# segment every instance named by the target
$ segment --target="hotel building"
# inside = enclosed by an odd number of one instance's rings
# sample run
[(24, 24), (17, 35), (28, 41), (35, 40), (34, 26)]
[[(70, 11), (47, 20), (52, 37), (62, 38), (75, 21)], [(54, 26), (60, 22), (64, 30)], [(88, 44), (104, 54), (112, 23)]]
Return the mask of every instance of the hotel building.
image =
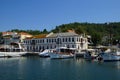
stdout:
[(79, 35), (74, 32), (65, 32), (63, 33), (50, 33), (47, 35), (41, 35), (40, 37), (29, 39), (25, 39), (24, 42), (26, 45), (26, 47), (28, 51), (32, 51), (39, 52), (44, 50), (45, 49), (53, 49), (57, 47), (65, 47), (72, 48), (76, 48), (78, 51), (79, 52), (82, 50), (84, 50), (88, 48), (88, 41), (86, 37), (84, 36), (86, 35), (81, 34), (83, 35)]

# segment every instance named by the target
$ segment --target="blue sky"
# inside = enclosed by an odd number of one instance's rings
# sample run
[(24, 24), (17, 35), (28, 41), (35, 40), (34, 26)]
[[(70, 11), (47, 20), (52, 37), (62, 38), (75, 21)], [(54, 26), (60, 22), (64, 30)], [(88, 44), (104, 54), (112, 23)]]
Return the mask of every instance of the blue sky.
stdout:
[(14, 29), (21, 29), (26, 30), (30, 29), (35, 30), (41, 30), (45, 29), (49, 30), (53, 29), (57, 26), (63, 24), (65, 24), (75, 22), (85, 22), (96, 23), (115, 22), (119, 22), (120, 20), (120, 0), (0, 0), (0, 31), (4, 31)]

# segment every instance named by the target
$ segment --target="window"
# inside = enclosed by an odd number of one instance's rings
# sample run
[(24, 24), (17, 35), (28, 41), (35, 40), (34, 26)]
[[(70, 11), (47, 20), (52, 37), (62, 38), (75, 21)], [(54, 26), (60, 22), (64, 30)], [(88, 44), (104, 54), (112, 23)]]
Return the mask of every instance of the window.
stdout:
[(67, 42), (67, 37), (66, 40), (65, 42)]
[(69, 38), (69, 42), (71, 42), (71, 38)]
[(49, 43), (51, 43), (51, 39), (49, 39)]
[(81, 40), (81, 38), (79, 38), (79, 43)]
[(73, 43), (75, 41), (73, 37), (72, 40)]
[(73, 48), (75, 48), (73, 44), (72, 47)]
[(43, 42), (44, 44), (44, 39), (42, 40)]
[(63, 41), (64, 43), (64, 39), (63, 37)]
[(55, 41), (56, 43), (56, 38)]
[(52, 44), (54, 42), (53, 38), (52, 40)]
[(48, 44), (48, 40), (47, 38), (47, 42)]

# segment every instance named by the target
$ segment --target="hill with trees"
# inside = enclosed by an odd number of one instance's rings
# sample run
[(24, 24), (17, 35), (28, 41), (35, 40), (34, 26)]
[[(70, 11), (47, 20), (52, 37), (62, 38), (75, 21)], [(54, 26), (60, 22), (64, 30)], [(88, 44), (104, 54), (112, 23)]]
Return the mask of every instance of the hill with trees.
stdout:
[[(64, 24), (57, 26), (56, 27), (56, 28), (50, 31), (47, 31), (47, 29), (42, 30), (44, 31), (36, 30), (22, 30), (14, 29), (9, 31), (14, 32), (19, 32), (17, 33), (22, 32), (26, 32), (33, 35), (44, 34), (46, 34), (50, 32), (58, 33), (59, 31), (62, 32), (67, 32), (65, 31), (72, 29), (70, 30), (74, 30), (77, 34), (83, 34), (83, 33), (87, 35), (91, 35), (92, 39), (92, 43), (93, 41), (94, 45), (101, 44), (107, 44), (111, 41), (113, 43), (115, 43), (120, 40), (120, 22), (112, 22), (108, 24), (109, 23), (85, 23), (73, 22), (75, 23)], [(107, 39), (105, 42), (103, 38), (106, 38)]]
[[(53, 32), (58, 32), (60, 29), (61, 32), (65, 32), (69, 29), (71, 29), (75, 30), (76, 33), (80, 34), (84, 33), (88, 35), (91, 35), (92, 36), (92, 40), (95, 45), (98, 44), (107, 44), (111, 41), (113, 44), (116, 43), (117, 40), (120, 40), (120, 22), (114, 22), (107, 24), (109, 23), (83, 23), (73, 22), (75, 23), (64, 24), (57, 26), (56, 27), (53, 31), (52, 29)], [(104, 43), (103, 39), (105, 36), (107, 39)]]

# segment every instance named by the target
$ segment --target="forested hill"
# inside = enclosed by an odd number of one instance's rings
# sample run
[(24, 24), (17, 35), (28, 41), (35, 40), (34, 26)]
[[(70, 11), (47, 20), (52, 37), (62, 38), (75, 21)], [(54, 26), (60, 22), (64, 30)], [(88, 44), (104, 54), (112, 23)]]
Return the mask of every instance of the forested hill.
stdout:
[(55, 26), (57, 27), (53, 30), (51, 31), (56, 32), (58, 32), (60, 29), (61, 32), (65, 32), (69, 29), (71, 29), (75, 30), (75, 32), (79, 34), (84, 33), (88, 35), (91, 35), (92, 37), (92, 41), (96, 44), (101, 43), (102, 39), (104, 36), (108, 36), (109, 37), (111, 33), (112, 41), (119, 40), (120, 40), (120, 22), (114, 22), (107, 24), (109, 23), (82, 23), (74, 22), (76, 23), (63, 24), (59, 26)]
[(120, 22), (112, 22), (108, 24), (109, 23), (85, 23), (73, 22), (75, 23), (64, 24), (57, 26), (56, 27), (56, 28), (50, 31), (47, 31), (47, 29), (42, 30), (44, 31), (36, 30), (20, 30), (16, 29), (12, 30), (9, 31), (16, 32), (26, 32), (33, 35), (44, 34), (51, 32), (53, 32), (58, 33), (59, 31), (62, 32), (66, 32), (66, 31), (71, 29), (75, 31), (76, 33), (81, 34), (86, 33), (84, 34), (91, 35), (92, 37), (92, 41), (96, 44), (101, 43), (103, 37), (105, 36), (109, 36), (111, 34), (112, 39), (113, 41), (116, 40), (120, 40)]
[(90, 34), (90, 35), (96, 33), (96, 34), (105, 35), (109, 34), (111, 31), (111, 34), (113, 34), (117, 36), (120, 35), (120, 22), (108, 23), (110, 24), (106, 23), (101, 24), (103, 23), (99, 24), (100, 23), (82, 23), (74, 22), (76, 23), (65, 24), (59, 25), (61, 26), (55, 26), (57, 27), (53, 30), (51, 31), (56, 32), (58, 32), (59, 29), (61, 32), (65, 32), (69, 29), (71, 29), (75, 30), (75, 32), (79, 34), (83, 33)]

